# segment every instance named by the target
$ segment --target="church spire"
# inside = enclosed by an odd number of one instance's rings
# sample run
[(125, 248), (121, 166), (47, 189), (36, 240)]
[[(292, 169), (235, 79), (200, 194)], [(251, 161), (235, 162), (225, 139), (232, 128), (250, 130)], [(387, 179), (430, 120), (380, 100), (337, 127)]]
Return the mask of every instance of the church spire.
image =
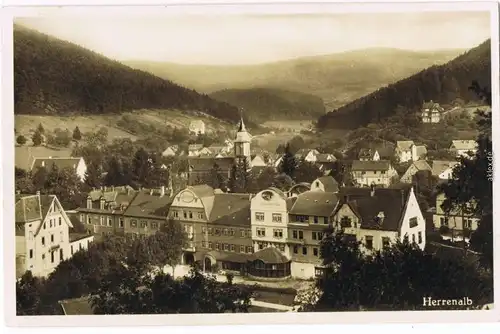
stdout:
[(243, 119), (243, 108), (240, 108), (240, 122), (238, 130), (238, 132), (247, 132)]

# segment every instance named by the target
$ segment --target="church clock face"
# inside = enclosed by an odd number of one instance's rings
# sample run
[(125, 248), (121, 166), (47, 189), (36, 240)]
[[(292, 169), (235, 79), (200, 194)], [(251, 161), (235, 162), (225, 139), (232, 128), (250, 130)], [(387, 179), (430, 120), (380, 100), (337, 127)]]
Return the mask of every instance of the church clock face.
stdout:
[(182, 202), (189, 203), (193, 201), (194, 200), (194, 196), (191, 192), (187, 191), (186, 191), (182, 193), (180, 198)]

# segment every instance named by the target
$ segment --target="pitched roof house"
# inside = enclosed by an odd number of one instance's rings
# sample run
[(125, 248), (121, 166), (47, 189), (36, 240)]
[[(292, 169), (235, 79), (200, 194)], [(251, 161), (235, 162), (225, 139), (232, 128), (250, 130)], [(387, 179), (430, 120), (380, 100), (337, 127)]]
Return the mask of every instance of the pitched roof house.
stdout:
[(404, 183), (412, 183), (412, 177), (419, 171), (426, 170), (431, 171), (432, 169), (430, 165), (424, 160), (419, 160), (417, 161), (413, 161), (401, 178), (400, 181)]
[(331, 176), (324, 176), (314, 180), (311, 184), (311, 191), (319, 191), (337, 193), (339, 190), (339, 185), (337, 181)]
[(179, 150), (179, 146), (177, 145), (173, 145), (168, 147), (162, 152), (162, 156), (165, 157), (172, 156), (176, 156)]
[(453, 171), (454, 167), (459, 163), (456, 161), (443, 161), (435, 160), (433, 161), (432, 162), (432, 175), (437, 176), (439, 179), (444, 180), (448, 180), (452, 178)]
[(459, 157), (461, 156), (468, 157), (470, 152), (473, 154), (475, 154), (477, 150), (478, 145), (476, 141), (474, 140), (453, 140), (451, 145), (450, 147), (450, 151), (455, 152), (458, 158)]
[(385, 160), (373, 161), (365, 161), (353, 160), (351, 167), (351, 173), (353, 178), (358, 185), (362, 186), (381, 185), (386, 187), (393, 183), (393, 178), (398, 175), (396, 171), (392, 166), (390, 161)]
[(427, 154), (427, 150), (425, 145), (417, 145), (412, 141), (397, 141), (396, 150), (396, 154), (400, 162), (416, 161), (422, 158)]
[(320, 154), (318, 150), (314, 149), (299, 149), (296, 153), (295, 155), (296, 159), (300, 159), (298, 160), (304, 159), (305, 161), (312, 162), (316, 162), (317, 160), (317, 156)]
[(423, 251), (426, 243), (425, 234), (426, 224), (412, 187), (407, 185), (397, 188), (342, 188), (339, 194), (340, 202), (335, 212), (334, 219), (336, 228), (343, 229), (345, 234), (362, 242), (365, 251), (380, 250), (385, 246), (407, 237), (410, 242), (415, 242)]
[(34, 157), (30, 170), (34, 172), (37, 168), (42, 167), (49, 169), (54, 165), (59, 169), (69, 168), (73, 170), (83, 183), (87, 169), (84, 159), (81, 157), (71, 157), (67, 158), (51, 157)]
[(421, 118), (423, 123), (436, 123), (440, 122), (443, 111), (444, 113), (444, 108), (443, 108), (437, 103), (431, 100), (423, 103), (421, 113)]

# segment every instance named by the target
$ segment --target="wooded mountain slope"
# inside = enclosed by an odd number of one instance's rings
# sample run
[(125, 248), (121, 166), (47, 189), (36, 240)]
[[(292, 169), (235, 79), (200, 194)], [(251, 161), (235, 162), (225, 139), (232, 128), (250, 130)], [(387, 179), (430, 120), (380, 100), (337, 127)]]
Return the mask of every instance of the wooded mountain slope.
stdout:
[(239, 119), (238, 109), (221, 101), (216, 101), (207, 96), (155, 76), (149, 73), (134, 69), (74, 44), (19, 26), (14, 27), (14, 78), (15, 114), (61, 114), (77, 113), (96, 114), (115, 113), (140, 109), (175, 109), (200, 111), (224, 120), (235, 121)]
[(244, 114), (250, 119), (255, 122), (263, 122), (271, 120), (292, 120), (315, 119), (324, 114), (325, 114), (325, 109), (322, 99), (313, 95), (302, 93), (269, 88), (255, 88), (251, 89), (230, 89), (218, 91), (210, 94), (210, 97), (244, 109)]
[(447, 50), (419, 52), (387, 48), (371, 48), (362, 50), (357, 50), (334, 54), (300, 58), (270, 63), (242, 66), (183, 65), (164, 62), (132, 61), (125, 63), (132, 67), (144, 70), (194, 89), (208, 93), (224, 89), (273, 88), (308, 93), (321, 97), (329, 109), (338, 107), (355, 99), (363, 96), (385, 85), (398, 81), (432, 65), (443, 64), (459, 55), (463, 50)]
[(377, 90), (370, 94), (358, 99), (320, 117), (317, 123), (318, 129), (339, 128), (355, 128), (371, 123), (375, 123), (394, 114), (398, 105), (412, 112), (419, 111), (423, 102), (431, 100), (444, 104), (450, 103), (458, 98), (468, 102), (478, 100), (478, 96), (467, 88), (476, 80), (481, 86), (491, 87), (491, 56), (490, 39), (480, 45), (459, 56), (446, 64), (438, 66), (433, 66), (407, 78)]

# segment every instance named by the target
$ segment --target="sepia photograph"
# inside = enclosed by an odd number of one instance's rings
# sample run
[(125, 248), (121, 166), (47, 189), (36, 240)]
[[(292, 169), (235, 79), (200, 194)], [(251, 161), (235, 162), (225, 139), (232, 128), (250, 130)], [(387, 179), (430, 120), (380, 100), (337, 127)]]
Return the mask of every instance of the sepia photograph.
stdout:
[(15, 316), (62, 316), (268, 313), (273, 317), (285, 313), (415, 311), (464, 311), (488, 312), (494, 310), (493, 145), (492, 109), (498, 106), (498, 77), (492, 75), (492, 56), (498, 64), (498, 43), (491, 34), (498, 7), (465, 6), (398, 10), (348, 10), (333, 11), (250, 12), (158, 10), (96, 15), (92, 12), (52, 8), (15, 15), (12, 21), (12, 110), (4, 109), (13, 115), (13, 157), (13, 189), (4, 189), (4, 198), (13, 197), (14, 213), (3, 220), (10, 226), (3, 237), (13, 245), (5, 251), (15, 264), (15, 271), (4, 273), (5, 282), (15, 298)]

